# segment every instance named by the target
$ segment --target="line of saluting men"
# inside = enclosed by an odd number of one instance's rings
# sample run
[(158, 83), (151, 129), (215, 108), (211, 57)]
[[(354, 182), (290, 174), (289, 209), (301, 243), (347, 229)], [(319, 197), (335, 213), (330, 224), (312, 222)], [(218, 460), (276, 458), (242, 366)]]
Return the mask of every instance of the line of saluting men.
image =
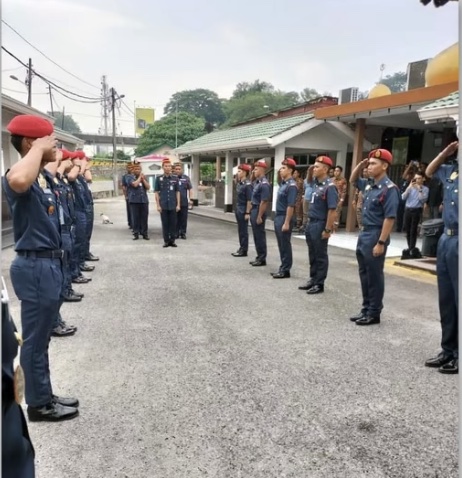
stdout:
[[(367, 158), (358, 164), (351, 173), (350, 182), (363, 194), (362, 213), (362, 225), (357, 244), (356, 253), (363, 301), (360, 312), (349, 319), (357, 325), (366, 326), (380, 323), (385, 288), (384, 273), (385, 258), (400, 200), (398, 187), (388, 178), (387, 171), (393, 160), (392, 154), (387, 149), (377, 149), (370, 152)], [(425, 366), (437, 368), (439, 372), (446, 374), (458, 374), (458, 160), (454, 155), (458, 148), (458, 142), (453, 142), (431, 162), (426, 173), (428, 177), (434, 176), (444, 184), (443, 210), (444, 232), (438, 244), (437, 269), (439, 304), (442, 332), (442, 352), (425, 362)], [(329, 171), (333, 166), (333, 160), (327, 156), (319, 156), (309, 170), (312, 192), (305, 234), (308, 250), (310, 270), (307, 282), (297, 288), (310, 295), (323, 293), (328, 270), (328, 241), (334, 229), (338, 211), (339, 195), (334, 182), (329, 176)], [(238, 165), (237, 182), (237, 205), (235, 213), (237, 222), (240, 248), (231, 255), (235, 257), (247, 257), (249, 244), (248, 223), (250, 219), (257, 256), (250, 264), (254, 267), (266, 266), (267, 250), (265, 224), (271, 187), (265, 175), (267, 165), (264, 160), (258, 160), (254, 165), (252, 183), (250, 176), (252, 169), (249, 164)], [(296, 167), (295, 159), (285, 158), (279, 171), (281, 180), (277, 194), (274, 227), (281, 263), (278, 271), (270, 273), (274, 279), (290, 278), (292, 264), (292, 252), (291, 239), (297, 195), (297, 183), (292, 177)], [(366, 166), (368, 171), (368, 179), (359, 177)]]
[[(23, 398), (22, 384), (23, 380), (29, 421), (60, 421), (77, 417), (79, 402), (76, 398), (59, 396), (54, 393), (50, 377), (48, 346), (52, 336), (67, 336), (75, 334), (77, 328), (65, 323), (60, 313), (63, 302), (80, 302), (85, 295), (73, 290), (73, 284), (86, 284), (92, 279), (81, 274), (95, 269), (85, 261), (99, 261), (90, 251), (90, 241), (93, 229), (94, 211), (92, 195), (88, 185), (91, 181), (90, 164), (83, 151), (72, 152), (57, 148), (53, 125), (45, 119), (29, 115), (19, 115), (8, 124), (7, 129), (11, 135), (11, 142), (22, 158), (8, 170), (2, 180), (3, 189), (12, 215), (16, 256), (10, 267), (10, 275), (15, 294), (21, 302), (22, 338), (17, 332), (6, 307), (5, 292), (2, 292), (2, 359), (3, 418), (2, 423), (3, 438), (8, 437), (8, 447), (2, 449), (2, 476), (13, 477), (34, 476), (34, 452), (20, 406)], [(13, 369), (13, 361), (20, 345), (20, 367)]]

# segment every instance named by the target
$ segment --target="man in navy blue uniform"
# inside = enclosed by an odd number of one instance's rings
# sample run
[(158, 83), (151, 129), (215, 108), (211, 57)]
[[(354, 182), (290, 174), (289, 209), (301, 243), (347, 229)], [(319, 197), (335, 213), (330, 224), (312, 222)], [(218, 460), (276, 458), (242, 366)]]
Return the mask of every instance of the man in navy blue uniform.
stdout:
[[(380, 317), (383, 306), (383, 299), (385, 287), (384, 276), (384, 266), (387, 248), (390, 242), (390, 235), (393, 228), (400, 200), (399, 190), (387, 175), (388, 168), (391, 164), (393, 159), (392, 155), (387, 149), (377, 149), (369, 152), (369, 157), (360, 162), (353, 171), (350, 178), (350, 182), (363, 193), (363, 227), (358, 238), (356, 253), (358, 264), (363, 299), (362, 308), (359, 314), (350, 318), (350, 320), (361, 326), (365, 326), (380, 323)], [(360, 178), (362, 170), (367, 166), (369, 179)]]
[(127, 181), (132, 172), (132, 167), (133, 167), (132, 163), (128, 163), (126, 168), (126, 172), (122, 177), (122, 187), (126, 203), (127, 222), (130, 229), (132, 229), (131, 213), (130, 209), (130, 205), (128, 197), (128, 185)]
[(291, 241), (291, 237), (294, 219), (294, 213), (298, 192), (298, 185), (292, 176), (296, 166), (296, 161), (292, 158), (287, 158), (283, 161), (279, 172), (281, 179), (278, 191), (276, 205), (276, 214), (274, 220), (274, 228), (277, 240), (281, 263), (278, 272), (271, 274), (274, 279), (279, 279), (290, 278), (290, 272), (293, 262)]
[(316, 160), (314, 165), (310, 167), (311, 170), (309, 175), (313, 177), (312, 190), (308, 215), (308, 222), (305, 231), (305, 235), (308, 249), (310, 268), (310, 274), (309, 279), (306, 284), (299, 287), (299, 290), (304, 290), (310, 295), (318, 294), (324, 292), (324, 284), (328, 271), (328, 241), (332, 233), (336, 216), (336, 210), (338, 202), (338, 192), (333, 181), (329, 178), (329, 171), (333, 166), (333, 162), (331, 158), (327, 156), (319, 156)]
[(180, 196), (180, 209), (177, 214), (177, 219), (176, 238), (180, 238), (186, 241), (187, 235), (187, 231), (188, 211), (193, 202), (192, 193), (192, 184), (190, 179), (187, 175), (183, 174), (183, 167), (181, 163), (176, 163), (174, 166), (174, 174), (178, 177)]
[[(85, 158), (83, 173), (80, 177), (85, 189), (87, 202), (86, 212), (87, 218), (85, 240), (85, 252), (84, 261), (99, 261), (99, 257), (94, 255), (90, 250), (90, 245), (94, 223), (94, 204), (92, 192), (89, 185), (92, 183), (91, 164), (92, 166), (91, 159), (85, 155), (84, 160)], [(94, 266), (86, 265), (93, 270)]]
[(177, 214), (180, 210), (180, 200), (179, 181), (177, 177), (172, 174), (172, 165), (169, 159), (165, 159), (162, 164), (164, 174), (156, 178), (155, 187), (155, 196), (157, 205), (157, 209), (161, 215), (162, 228), (164, 241), (163, 247), (178, 247), (175, 242), (176, 236), (176, 226)]
[(447, 160), (452, 157), (458, 149), (458, 141), (452, 143), (441, 152), (430, 164), (426, 170), (426, 175), (430, 178), (438, 178), (443, 185), (443, 210), (444, 232), (438, 242), (437, 255), (437, 274), (439, 305), (442, 331), (442, 338), (441, 342), (442, 352), (437, 356), (426, 361), (425, 366), (438, 368), (438, 371), (444, 374), (458, 374), (458, 366), (458, 269), (459, 265), (458, 256), (458, 249), (459, 197), (458, 193), (459, 183), (459, 164), (457, 159), (446, 164)]
[(144, 240), (149, 240), (148, 231), (149, 201), (147, 194), (147, 192), (150, 188), (150, 186), (144, 175), (140, 163), (135, 163), (132, 167), (132, 174), (128, 176), (126, 180), (128, 191), (128, 197), (130, 205), (132, 225), (134, 240), (138, 240), (140, 235), (142, 236)]
[(1, 477), (6, 478), (34, 478), (35, 472), (34, 458), (35, 452), (29, 434), (27, 424), (21, 406), (23, 398), (23, 377), (21, 367), (14, 368), (14, 361), (18, 352), (18, 346), (22, 341), (10, 316), (8, 304), (8, 296), (5, 288), (2, 288), (2, 331), (1, 335), (2, 343), (1, 349), (2, 353), (2, 467)]
[(236, 194), (236, 206), (235, 215), (238, 227), (239, 248), (236, 252), (232, 253), (232, 256), (237, 257), (246, 257), (248, 253), (249, 236), (248, 229), (248, 224), (251, 210), (252, 184), (249, 178), (251, 170), (251, 165), (242, 163), (238, 167), (237, 173)]
[(252, 206), (250, 217), (257, 256), (255, 260), (250, 262), (253, 267), (266, 266), (267, 249), (265, 225), (267, 214), (267, 209), (271, 194), (271, 187), (265, 175), (267, 166), (265, 160), (258, 160), (254, 165), (254, 175), (255, 179), (253, 183), (253, 190), (251, 202)]
[(73, 418), (78, 415), (78, 400), (71, 398), (61, 398), (53, 394), (50, 377), (48, 349), (54, 319), (59, 311), (63, 281), (62, 262), (64, 255), (61, 242), (57, 198), (52, 189), (52, 184), (43, 173), (45, 163), (56, 161), (56, 141), (51, 123), (44, 119), (28, 115), (18, 115), (6, 126), (11, 135), (11, 142), (22, 158), (6, 172), (3, 181), (3, 188), (12, 213), (16, 256), (10, 268), (10, 276), (16, 294), (21, 303), (21, 320), (24, 343), (21, 349), (20, 362), (25, 374), (27, 412), (30, 421), (56, 421)]

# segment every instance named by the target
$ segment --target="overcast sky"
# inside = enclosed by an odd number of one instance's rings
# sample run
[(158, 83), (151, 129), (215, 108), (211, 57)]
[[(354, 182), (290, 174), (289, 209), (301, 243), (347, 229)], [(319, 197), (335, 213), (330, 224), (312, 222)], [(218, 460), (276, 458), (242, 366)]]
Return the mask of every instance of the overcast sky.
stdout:
[[(44, 75), (71, 90), (87, 96), (98, 96), (101, 76), (107, 75), (109, 84), (125, 97), (128, 107), (133, 109), (134, 104), (156, 107), (158, 117), (172, 94), (183, 89), (206, 88), (216, 91), (221, 97), (229, 97), (238, 82), (259, 79), (273, 83), (277, 89), (301, 91), (305, 86), (331, 92), (337, 97), (339, 89), (354, 86), (367, 91), (378, 81), (381, 63), (386, 65), (385, 75), (405, 69), (409, 62), (431, 57), (458, 40), (458, 6), (455, 2), (437, 10), (432, 4), (425, 7), (417, 0), (221, 0), (3, 0), (2, 17), (36, 47), (62, 66), (96, 87), (89, 86), (61, 70), (28, 45), (7, 27), (2, 24), (2, 44), (22, 60), (32, 57), (34, 68)], [(72, 113), (84, 131), (97, 132), (100, 125), (100, 106), (79, 104), (54, 94), (58, 107)], [(2, 53), (2, 92), (24, 101), (27, 99), (24, 85), (8, 77), (12, 74), (24, 79), (25, 68), (9, 71), (19, 64)], [(37, 77), (33, 83), (33, 107), (49, 111), (49, 100), (45, 84)], [(133, 119), (126, 109), (118, 119), (123, 134), (133, 134)]]

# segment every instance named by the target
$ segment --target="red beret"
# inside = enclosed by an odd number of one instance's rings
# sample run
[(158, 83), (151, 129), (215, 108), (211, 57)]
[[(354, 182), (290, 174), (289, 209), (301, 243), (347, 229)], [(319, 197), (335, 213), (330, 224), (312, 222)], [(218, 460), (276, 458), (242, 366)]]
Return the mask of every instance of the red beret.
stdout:
[(263, 160), (258, 160), (258, 161), (254, 163), (254, 167), (261, 167), (266, 169), (267, 167), (267, 163)]
[(62, 154), (62, 159), (65, 160), (71, 158), (72, 153), (69, 151), (65, 149), (60, 149), (60, 150)]
[(238, 165), (238, 169), (240, 169), (248, 172), (251, 171), (251, 166), (248, 164), (245, 163)]
[(318, 156), (315, 161), (318, 162), (325, 164), (331, 167), (333, 167), (333, 162), (331, 158), (327, 156)]
[(374, 158), (379, 159), (388, 163), (391, 164), (393, 160), (393, 156), (392, 155), (388, 150), (384, 149), (375, 149), (369, 153), (368, 158)]
[(286, 158), (282, 163), (282, 165), (285, 165), (290, 166), (295, 168), (297, 164), (293, 158)]
[(54, 130), (52, 123), (46, 119), (37, 116), (29, 115), (18, 115), (11, 120), (7, 127), (7, 129), (11, 134), (35, 139), (51, 135)]
[(79, 159), (85, 159), (85, 154), (83, 150), (79, 150), (74, 152), (74, 158)]
[(164, 158), (162, 161), (162, 165), (164, 165), (166, 163), (171, 163), (171, 160), (168, 158)]

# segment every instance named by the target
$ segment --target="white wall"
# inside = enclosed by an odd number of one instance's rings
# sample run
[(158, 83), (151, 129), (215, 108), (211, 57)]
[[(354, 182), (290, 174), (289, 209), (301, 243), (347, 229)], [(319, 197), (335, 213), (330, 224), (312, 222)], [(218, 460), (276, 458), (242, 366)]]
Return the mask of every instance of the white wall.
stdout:
[(347, 148), (348, 142), (336, 134), (327, 129), (324, 125), (320, 125), (299, 136), (288, 141), (284, 144), (286, 148), (291, 148), (289, 147), (308, 149), (322, 151), (342, 151)]

